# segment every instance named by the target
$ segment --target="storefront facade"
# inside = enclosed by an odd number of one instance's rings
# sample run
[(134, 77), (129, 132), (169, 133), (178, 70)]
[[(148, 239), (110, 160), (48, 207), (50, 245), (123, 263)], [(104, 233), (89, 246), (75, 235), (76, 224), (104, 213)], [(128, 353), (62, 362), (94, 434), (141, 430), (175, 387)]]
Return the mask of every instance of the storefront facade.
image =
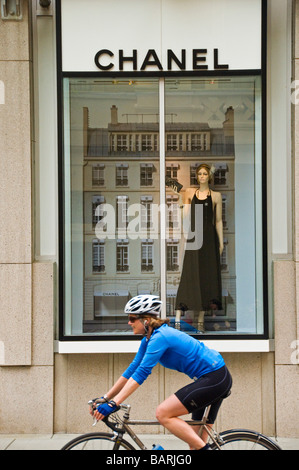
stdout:
[[(136, 294), (156, 294), (163, 300), (163, 315), (173, 325), (223, 353), (234, 378), (234, 391), (219, 414), (219, 427), (255, 427), (269, 435), (298, 437), (296, 391), (298, 387), (297, 235), (296, 202), (298, 187), (296, 168), (296, 2), (252, 0), (247, 2), (206, 0), (188, 2), (188, 6), (167, 0), (116, 2), (113, 6), (104, 2), (60, 0), (46, 8), (23, 1), (21, 16), (12, 20), (2, 12), (3, 40), (0, 109), (4, 115), (3, 164), (3, 196), (4, 206), (1, 272), (2, 326), (0, 338), (1, 392), (5, 403), (16, 391), (24, 390), (28, 414), (17, 430), (6, 405), (0, 432), (80, 432), (90, 429), (85, 404), (92, 395), (105, 393), (136, 353), (140, 339), (132, 336), (123, 313), (124, 304)], [(223, 249), (219, 267), (221, 297), (212, 296), (204, 307), (204, 328), (195, 308), (186, 306), (178, 313), (178, 294), (186, 265), (185, 252), (201, 250), (203, 232), (190, 223), (188, 194), (196, 193), (196, 169), (204, 162), (213, 168), (212, 191), (221, 192)], [(152, 415), (157, 404), (189, 379), (157, 366), (133, 401), (137, 417)], [(39, 425), (32, 417), (34, 395), (38, 403), (45, 400), (50, 404), (45, 420)], [(19, 96), (16, 103), (9, 79), (16, 70)], [(10, 154), (18, 157), (20, 172), (12, 170)], [(204, 227), (203, 213), (199, 209), (195, 219), (199, 227)], [(21, 203), (22, 218), (16, 217), (15, 208)], [(188, 282), (192, 283), (192, 267), (188, 267)], [(10, 187), (17, 188), (13, 196), (8, 196)], [(23, 130), (13, 139), (16, 128)], [(145, 432), (164, 432), (156, 428)], [(78, 413), (71, 412), (75, 402)]]
[[(60, 337), (62, 341), (79, 339), (118, 340), (131, 335), (122, 308), (131, 297), (145, 292), (162, 298), (164, 306), (162, 314), (192, 334), (199, 334), (196, 304), (185, 307), (193, 292), (178, 293), (182, 278), (191, 275), (192, 291), (207, 290), (204, 277), (213, 281), (212, 264), (214, 248), (201, 247), (203, 237), (195, 231), (194, 240), (190, 243), (188, 202), (198, 186), (196, 170), (203, 162), (213, 168), (212, 190), (220, 192), (222, 201), (223, 243), (220, 264), (221, 292), (212, 289), (200, 310), (205, 311), (205, 334), (215, 339), (242, 338), (269, 339), (268, 306), (266, 226), (267, 222), (265, 173), (266, 169), (266, 8), (262, 1), (252, 2), (246, 7), (215, 2), (213, 9), (219, 13), (215, 16), (206, 2), (195, 2), (187, 8), (159, 1), (142, 4), (144, 18), (155, 18), (155, 23), (141, 20), (142, 40), (136, 49), (138, 4), (108, 6), (88, 4), (82, 10), (65, 1), (57, 8), (58, 88), (61, 92), (58, 108), (62, 130), (59, 141), (60, 227), (63, 231), (60, 249)], [(211, 259), (200, 279), (192, 281), (194, 274), (184, 257), (187, 250), (196, 252), (200, 249)], [(97, 20), (99, 14), (109, 19), (98, 31)], [(195, 226), (203, 228), (203, 213), (195, 216)], [(74, 29), (72, 24), (89, 24), (88, 31)], [(179, 319), (174, 317), (180, 300), (184, 305)], [(173, 190), (171, 181), (180, 184), (180, 192)], [(88, 20), (92, 8), (95, 13), (93, 23)], [(225, 29), (228, 23), (232, 24), (229, 36)], [(247, 18), (248, 28), (242, 26)], [(99, 51), (96, 44), (104, 45)], [(203, 27), (198, 30), (199, 19)]]

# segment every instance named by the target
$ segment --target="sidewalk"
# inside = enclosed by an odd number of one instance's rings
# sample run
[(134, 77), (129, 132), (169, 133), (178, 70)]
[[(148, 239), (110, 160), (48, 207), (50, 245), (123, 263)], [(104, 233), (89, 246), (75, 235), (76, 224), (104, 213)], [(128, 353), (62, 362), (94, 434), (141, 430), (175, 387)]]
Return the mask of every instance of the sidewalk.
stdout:
[[(65, 434), (55, 434), (53, 435), (0, 435), (0, 451), (3, 450), (60, 450), (64, 444), (76, 436), (77, 435)], [(168, 450), (188, 450), (188, 447), (183, 442), (172, 436), (160, 434), (158, 435), (142, 435), (142, 441), (151, 449), (153, 443), (157, 444), (158, 443)], [(299, 450), (299, 438), (294, 439), (290, 438), (271, 438), (278, 443), (283, 450)]]

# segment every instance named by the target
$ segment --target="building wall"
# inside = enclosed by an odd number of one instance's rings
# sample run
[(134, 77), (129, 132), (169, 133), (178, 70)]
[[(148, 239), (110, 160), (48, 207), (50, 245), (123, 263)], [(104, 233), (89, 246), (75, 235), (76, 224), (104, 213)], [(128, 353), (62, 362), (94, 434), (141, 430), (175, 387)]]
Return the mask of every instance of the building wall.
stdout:
[[(298, 396), (299, 383), (298, 338), (298, 310), (296, 298), (298, 295), (298, 261), (278, 261), (274, 263), (274, 284), (275, 288), (274, 293), (275, 315), (275, 388), (276, 410), (276, 419), (277, 433), (286, 437), (298, 436), (299, 409)], [(296, 349), (297, 353), (295, 358)]]
[[(23, 21), (0, 22), (0, 214), (0, 395), (1, 399), (0, 420), (0, 433), (23, 433), (82, 432), (91, 430), (87, 402), (90, 398), (105, 393), (133, 357), (129, 354), (54, 354), (53, 346), (57, 317), (57, 253), (48, 257), (37, 256), (36, 226), (41, 223), (37, 218), (37, 169), (41, 162), (42, 137), (38, 130), (38, 119), (39, 95), (36, 91), (36, 76), (33, 72), (36, 58), (33, 24), (28, 14), (28, 6), (35, 2), (24, 0)], [(273, 305), (275, 321), (275, 353), (225, 353), (224, 357), (232, 373), (234, 382), (232, 395), (224, 402), (217, 425), (222, 428), (233, 427), (253, 428), (269, 435), (277, 434), (282, 437), (299, 437), (299, 404), (298, 400), (299, 378), (298, 355), (294, 344), (299, 338), (299, 152), (299, 123), (298, 106), (293, 106), (293, 150), (294, 256), (277, 256), (270, 268), (273, 291)], [(154, 417), (154, 408), (167, 396), (186, 383), (186, 377), (158, 366), (131, 401), (136, 419)], [(295, 22), (294, 49), (294, 78), (299, 77), (299, 0), (294, 3)], [(21, 418), (17, 419), (16, 406), (20, 402)], [(155, 427), (142, 431), (153, 432), (164, 431)], [(48, 230), (54, 230), (52, 224)]]
[[(101, 395), (107, 391), (121, 374), (134, 356), (130, 354), (101, 355), (88, 354), (84, 355), (55, 355), (55, 401), (54, 428), (56, 432), (69, 432), (73, 433), (90, 432), (91, 428), (91, 419), (87, 412), (87, 403), (90, 398)], [(234, 383), (231, 396), (224, 401), (216, 425), (221, 429), (237, 427), (252, 428), (270, 435), (275, 434), (274, 368), (274, 355), (270, 353), (245, 353), (241, 354), (227, 353), (223, 355), (232, 374)], [(128, 401), (132, 406), (131, 417), (138, 419), (155, 419), (155, 410), (158, 404), (181, 387), (191, 381), (179, 373), (167, 370), (160, 366), (156, 366), (150, 376)], [(151, 433), (164, 432), (158, 426), (138, 427), (141, 432)], [(105, 425), (100, 423), (96, 429), (104, 429)]]
[[(53, 289), (54, 271), (52, 262), (36, 263), (33, 256), (33, 227), (34, 223), (33, 208), (33, 186), (32, 171), (34, 163), (33, 143), (34, 139), (32, 89), (31, 25), (28, 7), (28, 1), (24, 1), (23, 21), (0, 21), (0, 79), (2, 84), (2, 95), (0, 103), (0, 246), (0, 392), (1, 400), (0, 433), (49, 432), (52, 428), (54, 382), (53, 377), (53, 310), (54, 302)], [(11, 404), (22, 403), (22, 418), (18, 420)]]
[[(292, 97), (292, 172), (289, 183), (293, 185), (293, 257), (288, 260), (276, 260), (273, 264), (274, 307), (275, 329), (275, 383), (276, 417), (277, 434), (290, 437), (299, 435), (299, 403), (298, 399), (299, 381), (299, 296), (299, 174), (299, 118), (298, 109), (299, 102)], [(291, 80), (299, 80), (299, 1), (295, 0), (293, 4), (293, 37), (292, 60), (293, 75)]]

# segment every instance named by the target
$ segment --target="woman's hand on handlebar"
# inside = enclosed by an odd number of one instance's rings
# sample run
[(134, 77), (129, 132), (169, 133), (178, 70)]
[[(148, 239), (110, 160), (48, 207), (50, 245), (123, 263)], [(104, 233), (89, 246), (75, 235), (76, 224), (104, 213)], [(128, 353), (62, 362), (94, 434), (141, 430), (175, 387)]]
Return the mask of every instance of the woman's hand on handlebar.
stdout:
[(98, 405), (109, 402), (108, 401), (108, 399), (104, 396), (100, 398), (95, 398), (91, 400), (88, 402), (89, 406), (89, 414), (98, 420), (100, 418), (96, 418), (97, 408)]
[(94, 413), (94, 418), (98, 420), (101, 420), (113, 413), (119, 409), (119, 407), (113, 400), (109, 400), (111, 401), (101, 404), (99, 404), (96, 408), (95, 412)]

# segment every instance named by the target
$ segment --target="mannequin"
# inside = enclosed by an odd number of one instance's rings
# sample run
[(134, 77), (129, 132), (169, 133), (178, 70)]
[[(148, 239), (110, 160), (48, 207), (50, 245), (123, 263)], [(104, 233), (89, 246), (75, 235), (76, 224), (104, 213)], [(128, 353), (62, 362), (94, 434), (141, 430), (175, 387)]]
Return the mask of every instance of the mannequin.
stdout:
[(213, 172), (210, 166), (206, 164), (200, 164), (196, 171), (197, 181), (199, 186), (194, 192), (194, 188), (188, 188), (183, 197), (179, 194), (182, 204), (190, 204), (191, 216), (196, 231), (196, 221), (194, 217), (196, 204), (201, 204), (203, 211), (203, 243), (200, 249), (196, 250), (185, 250), (184, 259), (180, 283), (177, 294), (176, 301), (176, 325), (179, 325), (181, 314), (182, 311), (191, 310), (196, 311), (194, 320), (198, 330), (204, 333), (204, 317), (205, 313), (209, 308), (212, 299), (216, 299), (221, 305), (222, 297), (220, 263), (220, 259), (223, 249), (222, 197), (220, 192), (216, 192), (210, 189), (210, 183), (213, 177)]

